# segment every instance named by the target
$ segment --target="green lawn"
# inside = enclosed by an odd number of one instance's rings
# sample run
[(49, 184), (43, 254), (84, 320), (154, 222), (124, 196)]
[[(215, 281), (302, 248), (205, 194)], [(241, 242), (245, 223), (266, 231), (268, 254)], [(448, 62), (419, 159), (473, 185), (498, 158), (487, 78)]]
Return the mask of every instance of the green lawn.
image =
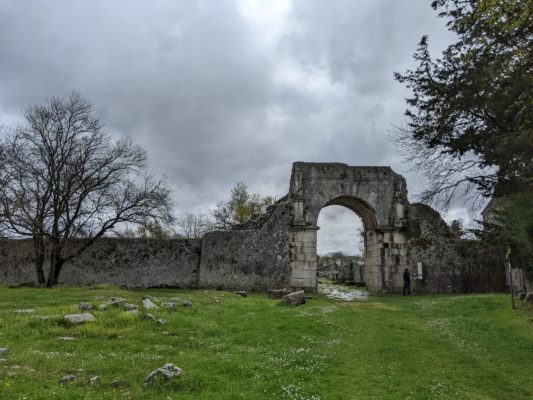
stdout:
[[(0, 286), (0, 347), (10, 348), (6, 360), (0, 364), (0, 399), (234, 399), (533, 399), (533, 311), (520, 302), (519, 310), (511, 311), (509, 295), (401, 296), (371, 297), (368, 302), (347, 302), (331, 300), (321, 296), (300, 307), (286, 307), (260, 293), (243, 298), (232, 293), (216, 291), (157, 290), (127, 291), (111, 287), (88, 288), (12, 289)], [(129, 315), (117, 309), (93, 312), (98, 321), (81, 326), (67, 327), (61, 321), (64, 314), (75, 312), (77, 303), (85, 300), (97, 306), (111, 296), (122, 296), (137, 305), (145, 293), (162, 300), (177, 296), (193, 303), (192, 308), (179, 308), (176, 312), (156, 311), (155, 315), (168, 321), (164, 325)], [(145, 386), (142, 381), (152, 370), (171, 362), (183, 369), (183, 375), (169, 382)], [(70, 372), (77, 376), (73, 382), (61, 386), (58, 381)], [(19, 313), (17, 309), (35, 309), (34, 313)], [(96, 384), (91, 384), (89, 378), (95, 375), (100, 376)], [(120, 381), (120, 387), (110, 385), (115, 379)], [(71, 341), (60, 340), (65, 336), (74, 337)], [(53, 316), (45, 321), (40, 316)]]

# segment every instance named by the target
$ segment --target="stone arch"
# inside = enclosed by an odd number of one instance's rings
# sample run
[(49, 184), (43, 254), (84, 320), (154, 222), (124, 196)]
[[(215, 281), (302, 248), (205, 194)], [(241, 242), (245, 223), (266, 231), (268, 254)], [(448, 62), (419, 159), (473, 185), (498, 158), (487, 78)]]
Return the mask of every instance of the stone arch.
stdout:
[(321, 209), (330, 205), (341, 205), (354, 211), (363, 221), (365, 229), (365, 279), (369, 290), (376, 291), (396, 290), (402, 287), (401, 271), (407, 264), (407, 250), (405, 232), (406, 222), (405, 210), (408, 203), (405, 180), (401, 175), (394, 173), (390, 167), (355, 167), (337, 163), (306, 163), (298, 162), (293, 165), (288, 201), (289, 210), (291, 286), (308, 290), (315, 291), (317, 286), (316, 275), (316, 255), (317, 220)]
[(322, 209), (326, 207), (335, 205), (342, 206), (352, 211), (362, 220), (365, 230), (371, 230), (375, 229), (377, 225), (376, 214), (375, 210), (367, 203), (363, 200), (356, 197), (348, 196), (338, 196), (330, 200), (321, 207), (315, 217), (315, 226), (317, 223), (319, 214)]

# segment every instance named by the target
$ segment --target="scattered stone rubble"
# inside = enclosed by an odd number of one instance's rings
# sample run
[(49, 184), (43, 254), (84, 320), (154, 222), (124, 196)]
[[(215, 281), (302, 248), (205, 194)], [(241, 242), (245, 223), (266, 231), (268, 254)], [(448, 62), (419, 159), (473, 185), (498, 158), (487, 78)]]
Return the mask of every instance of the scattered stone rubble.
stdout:
[(93, 308), (91, 304), (84, 302), (80, 302), (78, 306), (79, 310), (83, 313), (83, 312), (92, 311)]
[[(158, 299), (151, 296), (144, 296), (141, 301), (141, 307), (146, 310), (156, 310), (162, 308), (171, 311), (176, 311), (178, 307), (182, 307), (187, 308), (192, 306), (191, 302), (176, 297), (164, 302), (160, 302)], [(104, 311), (109, 307), (121, 308), (123, 310), (132, 314), (137, 314), (139, 309), (138, 305), (128, 303), (126, 299), (118, 297), (111, 297), (104, 303), (98, 305), (97, 309), (100, 311)], [(143, 319), (153, 319), (144, 315), (143, 315)], [(81, 308), (81, 304), (88, 304), (86, 303), (80, 303), (80, 310)], [(154, 321), (157, 318), (153, 317)]]
[(158, 379), (164, 380), (168, 380), (172, 378), (177, 377), (182, 374), (182, 369), (169, 362), (162, 367), (155, 370), (148, 375), (145, 379), (145, 383), (151, 383)]
[[(127, 314), (135, 316), (139, 315), (141, 319), (157, 321), (162, 326), (168, 322), (164, 319), (159, 319), (150, 313), (145, 314), (140, 312), (138, 306), (128, 303), (126, 299), (118, 297), (111, 297), (104, 303), (98, 305), (97, 310), (104, 311), (110, 307), (121, 308)], [(156, 298), (149, 296), (144, 296), (141, 301), (142, 308), (146, 310), (155, 310), (163, 308), (169, 311), (176, 311), (178, 307), (188, 308), (192, 306), (191, 302), (178, 298), (173, 298), (166, 302), (161, 302)], [(78, 314), (68, 314), (63, 316), (63, 320), (68, 324), (75, 325), (96, 321), (96, 318), (89, 311), (94, 309), (90, 303), (84, 302), (79, 302), (78, 307), (81, 312)], [(75, 339), (72, 337), (63, 336), (58, 338), (67, 341)], [(2, 357), (2, 352), (0, 347), (0, 360)], [(48, 317), (42, 317), (42, 319), (51, 319)]]
[(59, 384), (62, 385), (69, 383), (75, 380), (76, 379), (76, 375), (72, 374), (67, 374), (60, 379)]
[(145, 314), (141, 317), (142, 319), (155, 321), (156, 319), (157, 318), (153, 315), (148, 313), (146, 314)]
[(110, 386), (115, 388), (122, 387), (126, 386), (126, 382), (123, 382), (125, 381), (118, 379), (114, 379), (110, 384)]
[(106, 303), (103, 303), (98, 306), (98, 309), (102, 311), (106, 310), (109, 307), (119, 307), (128, 302), (126, 301), (128, 300), (118, 297), (110, 297)]
[(17, 313), (34, 313), (35, 311), (35, 309), (18, 309), (14, 311)]
[(189, 301), (184, 300), (176, 297), (169, 300), (169, 302), (175, 303), (177, 305), (175, 306), (180, 306), (186, 308), (192, 307), (192, 303)]
[(176, 303), (172, 302), (163, 302), (165, 303), (161, 303), (161, 306), (169, 311), (176, 311), (177, 307)]

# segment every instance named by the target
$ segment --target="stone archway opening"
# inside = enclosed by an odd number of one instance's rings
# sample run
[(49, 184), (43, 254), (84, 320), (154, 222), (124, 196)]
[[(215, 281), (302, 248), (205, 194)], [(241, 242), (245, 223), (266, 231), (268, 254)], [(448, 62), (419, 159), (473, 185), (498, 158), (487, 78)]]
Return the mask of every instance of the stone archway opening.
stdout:
[(364, 227), (362, 219), (352, 210), (344, 206), (336, 205), (324, 206), (320, 211), (317, 223), (317, 276), (320, 281), (339, 283), (364, 284)]
[(361, 218), (351, 210), (342, 206), (333, 205), (324, 207), (320, 212), (317, 222), (318, 231), (317, 232), (317, 255), (322, 256), (330, 253), (339, 252), (351, 256), (362, 256), (364, 252), (364, 241), (362, 234), (364, 231), (364, 226)]
[[(351, 282), (357, 282), (361, 284), (367, 285), (367, 280), (371, 280), (370, 285), (375, 286), (375, 279), (381, 279), (381, 276), (377, 276), (376, 272), (380, 272), (381, 256), (379, 234), (376, 230), (377, 224), (377, 214), (373, 207), (369, 205), (366, 201), (354, 196), (341, 195), (332, 198), (326, 201), (324, 205), (318, 211), (314, 224), (316, 228), (315, 232), (317, 237), (316, 242), (318, 246), (318, 233), (320, 229), (319, 221), (320, 215), (323, 210), (333, 206), (340, 206), (352, 212), (361, 222), (362, 228), (359, 234), (363, 250), (361, 253), (362, 264), (357, 267), (353, 265)], [(349, 260), (346, 261), (349, 266)], [(355, 260), (351, 261), (355, 264)]]

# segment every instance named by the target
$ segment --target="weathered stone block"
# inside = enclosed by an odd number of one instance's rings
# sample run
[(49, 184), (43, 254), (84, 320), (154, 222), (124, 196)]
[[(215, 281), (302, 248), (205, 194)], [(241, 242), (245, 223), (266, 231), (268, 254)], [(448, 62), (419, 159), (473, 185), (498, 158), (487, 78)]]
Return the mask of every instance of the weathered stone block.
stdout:
[(299, 269), (297, 270), (293, 270), (292, 273), (291, 278), (294, 279), (305, 279), (307, 280), (314, 276), (315, 276), (316, 272), (314, 269)]
[(401, 244), (406, 243), (406, 238), (404, 233), (402, 232), (394, 232), (392, 238), (394, 243), (396, 243)]
[(158, 309), (159, 307), (158, 305), (153, 302), (150, 298), (145, 298), (142, 300), (142, 304), (143, 308), (148, 309)]
[(182, 374), (182, 369), (178, 367), (173, 364), (168, 363), (162, 367), (155, 370), (148, 375), (145, 379), (145, 383), (151, 383), (159, 379), (164, 380), (168, 380), (172, 378), (177, 377)]
[(315, 287), (316, 283), (312, 280), (311, 279), (299, 278), (292, 278), (291, 276), (290, 282), (290, 286), (294, 288), (310, 288)]
[(306, 300), (304, 291), (297, 291), (283, 296), (283, 302), (286, 304), (296, 306), (300, 305), (305, 304)]
[(65, 315), (64, 317), (64, 321), (70, 324), (82, 324), (88, 322), (92, 322), (96, 321), (96, 319), (92, 314), (88, 313), (82, 313), (80, 314), (73, 314)]

